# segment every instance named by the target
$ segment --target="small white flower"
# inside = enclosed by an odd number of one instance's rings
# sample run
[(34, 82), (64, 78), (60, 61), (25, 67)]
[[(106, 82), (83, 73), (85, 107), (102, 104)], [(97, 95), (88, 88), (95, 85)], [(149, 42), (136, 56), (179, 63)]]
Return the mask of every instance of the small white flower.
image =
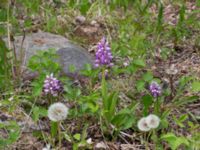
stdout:
[(147, 126), (150, 128), (157, 128), (159, 126), (160, 122), (160, 121), (159, 117), (153, 114), (151, 114), (147, 116), (146, 119)]
[(51, 145), (49, 144), (47, 144), (46, 147), (45, 147), (41, 150), (51, 150)]
[(51, 145), (49, 144), (47, 144), (46, 147), (45, 147), (41, 150), (51, 150)]
[(88, 139), (87, 140), (88, 145), (89, 144), (93, 144), (92, 139), (90, 138)]
[(9, 101), (13, 101), (14, 97), (13, 96), (8, 99)]
[(124, 67), (126, 67), (130, 64), (127, 62), (125, 62), (123, 63)]
[(63, 120), (65, 120), (68, 114), (68, 108), (62, 103), (55, 103), (51, 105), (48, 110), (48, 116), (50, 120), (55, 122)]
[(141, 118), (138, 122), (137, 125), (139, 129), (139, 130), (144, 131), (149, 131), (151, 129), (148, 125), (146, 121), (146, 117)]

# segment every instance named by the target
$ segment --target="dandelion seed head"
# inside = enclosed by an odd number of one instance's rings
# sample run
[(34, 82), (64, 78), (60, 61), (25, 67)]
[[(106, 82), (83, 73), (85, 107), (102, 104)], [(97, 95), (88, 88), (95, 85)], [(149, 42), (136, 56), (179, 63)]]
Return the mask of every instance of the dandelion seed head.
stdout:
[(48, 116), (50, 120), (56, 122), (60, 121), (65, 120), (68, 114), (68, 108), (62, 103), (58, 103), (60, 102), (56, 103), (55, 103), (50, 106), (48, 110)]
[(146, 122), (149, 128), (153, 128), (153, 129), (158, 127), (160, 123), (160, 121), (159, 117), (153, 114), (151, 114), (146, 117)]
[(139, 129), (139, 130), (147, 132), (148, 131), (151, 129), (148, 125), (146, 121), (146, 117), (141, 118), (138, 122), (137, 125)]

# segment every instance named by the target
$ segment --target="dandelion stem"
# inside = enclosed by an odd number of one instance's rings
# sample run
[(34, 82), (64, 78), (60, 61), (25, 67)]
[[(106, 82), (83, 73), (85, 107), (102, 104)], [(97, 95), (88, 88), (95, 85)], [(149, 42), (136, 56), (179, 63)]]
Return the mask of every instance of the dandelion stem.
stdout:
[(62, 141), (61, 136), (61, 129), (60, 128), (61, 122), (58, 122), (58, 126), (57, 124), (58, 130), (58, 143), (59, 141), (58, 145), (59, 143), (58, 147), (60, 150), (61, 146), (61, 139)]

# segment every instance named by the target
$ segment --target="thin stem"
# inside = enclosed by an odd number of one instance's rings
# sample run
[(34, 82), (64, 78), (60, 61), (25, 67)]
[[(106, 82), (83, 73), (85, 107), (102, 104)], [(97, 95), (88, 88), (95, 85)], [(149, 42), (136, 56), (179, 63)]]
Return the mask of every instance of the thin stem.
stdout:
[(8, 48), (11, 49), (10, 35), (10, 24), (9, 21), (10, 23), (9, 19), (10, 21), (9, 17), (10, 13), (9, 15), (10, 7), (10, 1), (8, 1), (7, 14), (7, 29), (8, 43)]
[(101, 91), (102, 89), (101, 93), (102, 91), (101, 95), (102, 93), (102, 97), (103, 101), (102, 99), (103, 107), (103, 111), (105, 108), (105, 91), (106, 93), (105, 88), (105, 70), (106, 69), (102, 68), (102, 76), (101, 81), (102, 79), (101, 84)]
[(145, 142), (144, 140), (145, 144), (145, 149), (148, 150), (149, 148), (148, 149), (149, 145), (148, 147), (149, 134), (148, 133), (148, 136), (146, 132), (144, 136), (145, 136)]
[(102, 80), (105, 80), (105, 69), (103, 67), (102, 72)]
[(93, 90), (92, 91), (93, 87), (92, 79), (90, 77), (89, 82), (89, 92), (91, 93)]
[(104, 100), (106, 96), (106, 91), (107, 93), (106, 89), (107, 91), (105, 83), (106, 82), (105, 79), (105, 68), (102, 68), (102, 80), (101, 84), (102, 92), (103, 104), (104, 106)]
[(157, 96), (156, 101), (156, 114), (159, 115), (159, 101)]
[(74, 99), (75, 103), (75, 109), (76, 113), (75, 114), (77, 120), (78, 108), (78, 103), (76, 98)]
[(49, 105), (53, 104), (52, 103), (52, 96), (48, 94), (47, 93), (47, 97)]
[(169, 78), (170, 78), (170, 89), (171, 91), (170, 96), (170, 100), (174, 99), (173, 98), (174, 89), (173, 84), (173, 76), (171, 74)]
[[(7, 31), (8, 45), (8, 49), (11, 50), (11, 46), (10, 33), (10, 17), (9, 19), (10, 13), (9, 14), (10, 10), (10, 0), (8, 0), (7, 13)], [(12, 72), (14, 78), (15, 76), (14, 63), (14, 61), (11, 61), (12, 65)]]
[(61, 129), (60, 128), (61, 122), (58, 122), (57, 129), (58, 127), (58, 143), (59, 141), (58, 145), (58, 149), (60, 149), (62, 145), (61, 144), (62, 139), (61, 136)]

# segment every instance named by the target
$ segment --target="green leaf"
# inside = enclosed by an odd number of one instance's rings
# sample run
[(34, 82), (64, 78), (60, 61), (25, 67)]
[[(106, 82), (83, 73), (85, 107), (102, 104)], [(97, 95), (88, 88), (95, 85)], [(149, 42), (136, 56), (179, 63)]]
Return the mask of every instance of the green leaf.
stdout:
[(58, 129), (57, 131), (58, 127), (58, 123), (56, 122), (51, 121), (51, 136), (54, 137), (57, 135)]
[(196, 0), (196, 4), (199, 8), (200, 6), (200, 1), (198, 0)]
[(107, 94), (107, 86), (105, 78), (105, 70), (103, 70), (102, 79), (101, 84), (102, 88), (101, 86), (102, 93), (102, 97), (105, 101)]
[(75, 140), (76, 139), (78, 141), (80, 141), (81, 137), (82, 136), (78, 133), (73, 136)]
[(145, 67), (146, 65), (144, 61), (145, 60), (139, 59), (137, 59), (133, 61), (133, 65), (134, 64), (139, 67)]
[(146, 95), (142, 97), (142, 102), (145, 108), (146, 106), (147, 108), (153, 103), (153, 99), (152, 96), (148, 95)]
[(81, 94), (81, 90), (78, 88), (68, 86), (64, 86), (64, 88), (67, 93), (67, 95), (66, 95), (69, 100), (74, 100), (78, 98)]
[(0, 4), (0, 18), (1, 22), (7, 21), (7, 10), (5, 8), (1, 8), (1, 2)]
[(117, 92), (113, 92), (109, 97), (107, 101), (108, 101), (108, 109), (110, 113), (110, 115), (114, 115), (115, 109), (116, 109), (117, 99), (118, 95)]
[(41, 83), (37, 82), (34, 82), (32, 83), (33, 87), (33, 94), (34, 96), (38, 96), (41, 95), (43, 86)]
[(179, 19), (178, 26), (181, 26), (183, 22), (185, 19), (185, 13), (186, 7), (183, 5), (180, 10), (179, 13)]
[(104, 114), (108, 121), (110, 121), (114, 115), (115, 113), (117, 101), (118, 100), (117, 98), (118, 94), (115, 92), (113, 92), (104, 99), (103, 106)]
[(69, 71), (72, 73), (74, 73), (76, 70), (76, 68), (72, 63), (69, 67)]
[(40, 74), (48, 74), (53, 73), (55, 76), (55, 74), (59, 74), (61, 67), (57, 60), (58, 60), (58, 53), (57, 55), (54, 49), (48, 49), (48, 51), (37, 51), (36, 55), (33, 56), (29, 59), (28, 66), (32, 71), (37, 72)]
[(121, 130), (124, 130), (129, 128), (132, 127), (133, 123), (135, 123), (135, 118), (131, 111), (130, 110), (125, 108), (125, 109), (122, 110), (115, 115), (111, 121), (112, 124), (116, 127)]
[(187, 114), (183, 114), (183, 116), (182, 114), (178, 120), (181, 122), (183, 122), (188, 119), (188, 115)]
[(143, 113), (144, 111), (144, 115), (147, 115), (148, 113), (148, 109), (151, 105), (153, 103), (153, 99), (152, 96), (148, 95), (146, 95), (142, 97), (142, 102), (144, 106)]
[(10, 79), (11, 77), (11, 60), (11, 59), (13, 59), (8, 57), (10, 52), (10, 51), (6, 46), (5, 42), (1, 39), (1, 36), (0, 39), (0, 90), (4, 90), (3, 91), (11, 87), (8, 85), (11, 85)]
[(186, 127), (185, 126), (183, 122), (188, 119), (188, 115), (186, 114), (181, 115), (183, 116), (179, 116), (181, 117), (177, 119), (176, 116), (173, 116), (173, 118), (177, 125), (178, 125), (182, 128)]
[(162, 28), (163, 18), (163, 6), (161, 3), (159, 10), (157, 21), (157, 31), (160, 32)]
[(37, 106), (33, 108), (33, 116), (32, 117), (34, 121), (38, 121), (40, 117), (48, 116), (47, 115), (47, 110), (45, 108), (39, 107), (37, 107)]
[(79, 9), (80, 7), (80, 12), (85, 15), (89, 9), (90, 8), (90, 4), (88, 0), (82, 0), (81, 2), (80, 0)]
[(161, 123), (162, 128), (168, 128), (169, 124), (168, 120), (166, 119), (162, 119), (160, 125)]
[(187, 97), (183, 97), (182, 99), (178, 99), (174, 101), (174, 105), (179, 106), (194, 102), (199, 100), (199, 96), (191, 96)]
[(176, 124), (182, 128), (186, 127), (185, 126), (182, 122), (177, 119), (176, 120), (176, 116), (173, 116), (173, 118)]
[(148, 72), (144, 74), (142, 78), (143, 78), (144, 81), (148, 81), (147, 82), (152, 80), (153, 78), (153, 74), (150, 72)]
[(184, 137), (178, 137), (173, 133), (168, 133), (166, 134), (162, 136), (161, 135), (161, 139), (167, 141), (170, 146), (172, 149), (172, 150), (176, 150), (180, 145), (184, 144), (188, 146), (189, 144), (188, 140)]
[(192, 83), (192, 91), (195, 92), (200, 92), (200, 81), (196, 81)]
[(5, 147), (12, 144), (13, 143), (19, 138), (20, 134), (20, 128), (18, 124), (14, 121), (10, 121), (10, 122), (7, 123), (9, 124), (0, 123), (0, 128), (3, 128), (8, 134), (7, 138), (1, 138), (0, 136), (0, 147)]
[(140, 92), (145, 89), (145, 82), (143, 80), (140, 80), (136, 81), (136, 87), (139, 92)]

